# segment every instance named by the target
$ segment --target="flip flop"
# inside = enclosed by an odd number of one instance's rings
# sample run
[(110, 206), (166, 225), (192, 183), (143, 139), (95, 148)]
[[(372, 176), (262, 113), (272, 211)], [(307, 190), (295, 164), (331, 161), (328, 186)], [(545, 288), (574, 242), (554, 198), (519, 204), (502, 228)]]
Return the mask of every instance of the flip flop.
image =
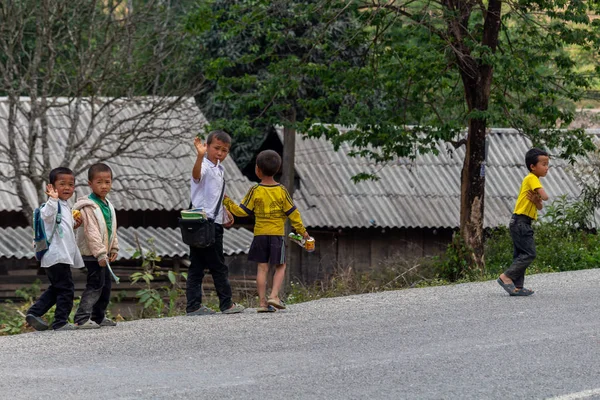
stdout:
[(266, 306), (268, 307), (258, 307), (256, 311), (258, 313), (267, 313), (276, 312), (276, 308), (271, 305)]
[(497, 281), (504, 289), (505, 291), (511, 295), (516, 291), (516, 288), (513, 283), (506, 284), (499, 278), (498, 277)]
[(535, 291), (525, 288), (519, 288), (521, 289), (516, 289), (511, 293), (509, 294), (512, 296), (529, 296), (535, 293), (533, 292)]
[(268, 299), (267, 304), (268, 302), (268, 305), (272, 306), (278, 309), (286, 309), (286, 306), (283, 301), (274, 299)]

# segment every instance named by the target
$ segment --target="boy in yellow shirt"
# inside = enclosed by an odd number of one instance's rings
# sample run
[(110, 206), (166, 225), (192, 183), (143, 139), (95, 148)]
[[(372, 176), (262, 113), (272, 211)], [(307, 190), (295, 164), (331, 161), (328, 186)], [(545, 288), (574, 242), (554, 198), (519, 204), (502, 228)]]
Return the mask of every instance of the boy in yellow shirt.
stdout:
[[(248, 260), (258, 262), (257, 279), (257, 288), (260, 304), (256, 312), (272, 312), (276, 309), (285, 309), (285, 304), (279, 299), (279, 294), (285, 275), (285, 222), (288, 217), (294, 229), (305, 238), (310, 237), (303, 225), (300, 214), (285, 187), (274, 180), (274, 175), (278, 172), (281, 165), (281, 157), (273, 150), (264, 150), (257, 157), (255, 171), (261, 182), (250, 189), (239, 206), (226, 196), (224, 200), (224, 205), (232, 214), (242, 217), (251, 215), (255, 216), (254, 238), (250, 248)], [(266, 287), (269, 264), (274, 265), (276, 269), (274, 274), (271, 294), (267, 300), (266, 295)]]
[(496, 280), (511, 296), (529, 296), (535, 292), (523, 287), (526, 268), (533, 262), (536, 256), (534, 234), (531, 225), (532, 221), (537, 219), (537, 211), (543, 208), (543, 201), (547, 201), (549, 197), (542, 186), (539, 178), (546, 176), (549, 168), (549, 153), (533, 147), (526, 153), (525, 162), (530, 172), (523, 180), (520, 191), (509, 226), (514, 249), (512, 265)]

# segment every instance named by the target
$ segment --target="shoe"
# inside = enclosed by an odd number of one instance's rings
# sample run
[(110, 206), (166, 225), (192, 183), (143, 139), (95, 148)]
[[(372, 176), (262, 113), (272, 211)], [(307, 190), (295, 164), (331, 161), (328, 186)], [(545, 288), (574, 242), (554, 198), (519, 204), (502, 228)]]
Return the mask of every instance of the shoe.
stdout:
[(286, 306), (284, 302), (280, 300), (274, 299), (268, 299), (267, 303), (272, 306), (278, 309), (282, 309), (280, 310), (286, 309)]
[(235, 303), (233, 303), (231, 307), (227, 309), (222, 311), (222, 314), (231, 314), (240, 313), (244, 311), (245, 307), (239, 304)]
[(90, 319), (85, 322), (86, 323), (80, 324), (75, 324), (75, 328), (78, 329), (99, 329), (101, 326), (97, 323)]
[(27, 314), (26, 317), (26, 322), (37, 331), (44, 331), (48, 329), (49, 328), (47, 323), (40, 317), (36, 316), (32, 314)]
[(58, 331), (68, 331), (75, 330), (77, 329), (74, 324), (68, 323), (58, 328), (53, 330)]
[(276, 312), (277, 310), (276, 308), (270, 305), (266, 306), (268, 307), (258, 307), (256, 310), (257, 313), (269, 313)]
[(118, 324), (114, 321), (107, 318), (104, 318), (99, 324), (100, 327), (113, 327), (117, 325)]
[(498, 284), (503, 287), (505, 291), (511, 295), (513, 294), (516, 289), (513, 283), (505, 284), (499, 277), (497, 280)]
[(196, 316), (207, 315), (211, 315), (216, 313), (215, 311), (203, 305), (201, 305), (199, 309), (195, 311), (191, 312), (189, 312), (185, 315), (190, 316)]
[(516, 290), (511, 293), (510, 292), (510, 296), (529, 296), (535, 293), (533, 292), (535, 291), (525, 288), (522, 288), (518, 289), (514, 289)]

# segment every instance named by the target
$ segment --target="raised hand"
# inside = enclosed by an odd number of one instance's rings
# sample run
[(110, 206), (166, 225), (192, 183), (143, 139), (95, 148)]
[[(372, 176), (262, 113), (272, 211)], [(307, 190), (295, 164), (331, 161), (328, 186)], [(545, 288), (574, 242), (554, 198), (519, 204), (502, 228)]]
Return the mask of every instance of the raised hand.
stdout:
[(58, 193), (52, 184), (48, 184), (46, 188), (46, 194), (50, 197), (54, 199), (58, 199)]
[(203, 142), (200, 138), (196, 137), (194, 140), (194, 145), (196, 149), (199, 158), (200, 157), (204, 157), (205, 153), (206, 155), (207, 148), (207, 144)]

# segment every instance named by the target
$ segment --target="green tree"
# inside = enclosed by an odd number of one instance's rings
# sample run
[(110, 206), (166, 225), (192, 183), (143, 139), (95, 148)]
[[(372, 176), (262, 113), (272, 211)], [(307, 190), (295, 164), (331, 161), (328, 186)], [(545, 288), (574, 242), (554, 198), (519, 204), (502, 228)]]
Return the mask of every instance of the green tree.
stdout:
[(551, 149), (560, 157), (572, 157), (594, 148), (589, 137), (581, 130), (562, 129), (573, 120), (574, 103), (591, 84), (595, 74), (578, 72), (570, 49), (575, 47), (584, 52), (597, 48), (599, 41), (598, 23), (587, 14), (593, 11), (593, 3), (577, 1), (532, 1), (506, 2), (491, 0), (486, 2), (440, 0), (442, 1), (361, 2), (359, 8), (368, 18), (372, 41), (369, 67), (346, 74), (347, 100), (337, 122), (354, 128), (341, 135), (333, 128), (327, 134), (337, 144), (347, 140), (358, 149), (356, 153), (382, 162), (400, 156), (413, 156), (418, 153), (436, 151), (434, 147), (439, 141), (465, 147), (461, 183), (461, 208), (460, 223), (462, 240), (469, 250), (468, 269), (480, 269), (484, 266), (483, 227), (485, 185), (486, 133), (489, 126), (511, 126), (518, 129), (536, 145)]
[[(348, 141), (354, 148), (353, 154), (369, 157), (379, 162), (435, 151), (440, 141), (464, 148), (464, 162), (461, 177), (461, 241), (468, 249), (467, 269), (481, 270), (484, 264), (483, 229), (485, 186), (486, 133), (490, 126), (512, 126), (531, 139), (534, 144), (554, 151), (553, 155), (570, 158), (593, 148), (591, 141), (582, 130), (563, 129), (574, 119), (574, 103), (593, 82), (597, 74), (578, 70), (572, 50), (592, 54), (600, 42), (597, 21), (588, 14), (596, 12), (594, 3), (575, 0), (502, 2), (497, 0), (483, 2), (459, 0), (379, 1), (360, 0), (346, 3), (324, 0), (300, 3), (291, 1), (259, 2), (223, 0), (199, 11), (191, 22), (191, 28), (203, 27), (199, 46), (211, 55), (199, 66), (213, 85), (199, 99), (208, 117), (223, 117), (227, 119), (218, 123), (241, 135), (275, 124), (287, 126), (286, 135), (296, 129), (311, 135), (325, 135), (337, 146)], [(349, 128), (341, 133), (331, 121)], [(342, 26), (341, 35), (333, 35)]]
[[(266, 131), (276, 125), (283, 126), (285, 139), (284, 164), (293, 169), (294, 137), (300, 123), (311, 125), (313, 121), (334, 122), (342, 101), (340, 72), (348, 68), (364, 64), (366, 50), (363, 31), (356, 17), (356, 6), (339, 1), (247, 1), (217, 0), (210, 4), (202, 6), (190, 17), (189, 28), (198, 35), (194, 44), (200, 51), (197, 67), (207, 80), (207, 84), (197, 98), (201, 108), (213, 127), (224, 128), (235, 135), (237, 142), (236, 160), (245, 162), (262, 141)], [(293, 177), (284, 171), (284, 184), (292, 191)]]

